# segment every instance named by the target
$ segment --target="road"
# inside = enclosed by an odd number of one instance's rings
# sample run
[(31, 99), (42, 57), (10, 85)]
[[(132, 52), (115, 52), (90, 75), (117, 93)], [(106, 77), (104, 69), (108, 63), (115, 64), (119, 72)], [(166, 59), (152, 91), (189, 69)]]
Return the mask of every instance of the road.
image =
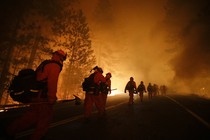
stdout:
[[(74, 102), (68, 102), (55, 105), (55, 113), (53, 123), (51, 123), (49, 131), (46, 137), (47, 140), (55, 140), (59, 139), (66, 140), (104, 140), (112, 140), (116, 139), (123, 140), (186, 140), (210, 140), (210, 100), (199, 97), (195, 95), (179, 95), (157, 96), (150, 100), (145, 95), (144, 101), (140, 102), (138, 96), (135, 96), (135, 100), (133, 105), (128, 105), (128, 94), (122, 94), (108, 97), (106, 112), (106, 119), (102, 120), (98, 119), (95, 112), (92, 119), (89, 123), (84, 123), (83, 118), (83, 105), (74, 105)], [(32, 131), (33, 130), (28, 130), (18, 135), (18, 140), (27, 140)], [(17, 118), (20, 111), (15, 113), (10, 113), (4, 114), (5, 118), (0, 118), (7, 120), (11, 119), (12, 114), (16, 114)]]

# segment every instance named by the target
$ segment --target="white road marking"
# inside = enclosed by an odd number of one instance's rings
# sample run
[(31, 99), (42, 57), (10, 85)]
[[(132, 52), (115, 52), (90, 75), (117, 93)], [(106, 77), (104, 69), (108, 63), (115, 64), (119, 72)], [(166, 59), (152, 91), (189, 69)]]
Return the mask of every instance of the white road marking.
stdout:
[[(61, 125), (71, 122), (77, 120), (81, 119), (85, 116), (83, 115), (78, 115), (67, 119), (56, 122), (50, 124), (49, 128), (51, 128)], [(18, 134), (17, 133), (17, 138), (19, 138), (29, 135), (33, 133), (34, 129), (29, 129), (31, 130), (24, 131)], [(127, 103), (127, 100), (126, 102), (122, 102), (118, 104), (107, 107), (106, 110), (110, 110), (115, 108), (123, 104)], [(95, 113), (97, 113), (97, 111), (92, 112)]]
[[(164, 96), (166, 97), (181, 107), (189, 113), (203, 124), (209, 128), (210, 128), (210, 124), (203, 119), (199, 116), (190, 110), (174, 99), (168, 96)], [(73, 121), (78, 120), (84, 117), (82, 116), (84, 115), (79, 115), (63, 120), (53, 123), (50, 124), (49, 128), (51, 128), (61, 125), (72, 122)], [(32, 134), (33, 130), (32, 128), (31, 130), (29, 130), (22, 132), (17, 135), (17, 138), (23, 137), (28, 135)], [(122, 102), (118, 104), (107, 107), (106, 110), (110, 110), (115, 108), (126, 103), (128, 103), (128, 101), (123, 101), (125, 102)], [(98, 112), (96, 111), (92, 112), (94, 113)]]
[(186, 111), (189, 113), (203, 124), (209, 128), (210, 130), (210, 124), (202, 118), (196, 114), (186, 107), (171, 97), (167, 96), (164, 97), (166, 97), (181, 107)]

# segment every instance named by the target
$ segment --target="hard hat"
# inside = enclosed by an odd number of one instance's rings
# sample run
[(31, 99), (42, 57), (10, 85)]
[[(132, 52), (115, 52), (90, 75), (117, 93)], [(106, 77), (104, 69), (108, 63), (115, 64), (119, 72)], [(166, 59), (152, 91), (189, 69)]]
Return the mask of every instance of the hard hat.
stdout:
[(53, 53), (54, 54), (55, 54), (59, 56), (60, 56), (60, 57), (63, 61), (66, 60), (67, 54), (68, 53), (66, 53), (62, 50), (58, 50)]
[(98, 71), (101, 73), (103, 73), (103, 69), (100, 67), (99, 66)]
[(110, 75), (111, 78), (112, 76), (110, 72), (109, 72), (105, 75)]
[(94, 70), (98, 70), (99, 68), (100, 67), (96, 66), (92, 69)]

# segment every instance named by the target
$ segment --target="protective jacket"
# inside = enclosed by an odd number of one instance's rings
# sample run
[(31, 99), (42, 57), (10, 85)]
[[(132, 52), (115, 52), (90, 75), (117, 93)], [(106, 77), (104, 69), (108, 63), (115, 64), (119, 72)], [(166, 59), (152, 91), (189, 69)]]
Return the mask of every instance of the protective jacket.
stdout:
[[(50, 63), (46, 65), (45, 66), (43, 70), (44, 71), (37, 71), (37, 77), (36, 77), (38, 81), (46, 80), (47, 84), (47, 88), (46, 92), (47, 97), (46, 98), (38, 97), (35, 99), (41, 103), (30, 104), (30, 109), (26, 112), (18, 119), (13, 122), (7, 129), (7, 133), (10, 135), (14, 135), (19, 132), (20, 132), (25, 129), (31, 127), (29, 126), (35, 125), (35, 130), (34, 130), (32, 135), (31, 136), (31, 140), (39, 140), (43, 138), (47, 131), (49, 126), (49, 122), (51, 121), (53, 114), (53, 105), (57, 99), (56, 95), (58, 79), (61, 69), (59, 65), (55, 63)], [(62, 63), (58, 55), (57, 56), (56, 54), (52, 56), (52, 60), (54, 60), (62, 64)]]
[[(40, 81), (46, 79), (47, 85), (47, 100), (52, 103), (54, 103), (57, 99), (56, 92), (57, 94), (57, 85), (59, 76), (61, 69), (61, 68), (58, 64), (54, 63), (50, 63), (45, 66), (43, 71), (37, 71), (37, 80)], [(58, 60), (58, 62), (62, 64), (62, 62), (59, 62)]]

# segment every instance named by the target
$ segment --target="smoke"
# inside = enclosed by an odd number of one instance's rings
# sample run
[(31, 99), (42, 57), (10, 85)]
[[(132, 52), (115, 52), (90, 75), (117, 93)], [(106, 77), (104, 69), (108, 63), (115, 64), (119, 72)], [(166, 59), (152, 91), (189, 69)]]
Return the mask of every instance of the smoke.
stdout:
[[(209, 41), (210, 28), (209, 19), (210, 7), (208, 0), (135, 0), (122, 0), (108, 1), (107, 7), (100, 7), (103, 8), (107, 8), (107, 12), (104, 10), (96, 16), (95, 12), (98, 7), (99, 0), (94, 0), (90, 1), (82, 0), (81, 5), (85, 13), (92, 32), (93, 44), (97, 57), (98, 65), (102, 66), (105, 72), (109, 71), (113, 73), (112, 81), (112, 86), (123, 90), (126, 83), (132, 75), (138, 85), (142, 80), (146, 85), (150, 82), (159, 84), (157, 85), (165, 84), (175, 91), (180, 92), (198, 92), (198, 90), (203, 89), (208, 90), (207, 86), (210, 82), (209, 75), (210, 63), (209, 54), (210, 50)], [(104, 21), (97, 18), (101, 16), (102, 17), (110, 17), (108, 21), (104, 18)]]
[(188, 1), (188, 0), (183, 1), (179, 1), (170, 0), (167, 4), (167, 15), (165, 19), (165, 25), (168, 32), (172, 37), (175, 41), (170, 42), (174, 44), (176, 40), (176, 54), (171, 61), (171, 67), (175, 74), (173, 81), (174, 87), (175, 85), (176, 90), (181, 90), (185, 92), (194, 92), (199, 93), (205, 89), (206, 94), (209, 90), (208, 86), (210, 81), (209, 77), (210, 63), (210, 42), (208, 41), (210, 36), (210, 2), (206, 0), (197, 1), (197, 0)]

